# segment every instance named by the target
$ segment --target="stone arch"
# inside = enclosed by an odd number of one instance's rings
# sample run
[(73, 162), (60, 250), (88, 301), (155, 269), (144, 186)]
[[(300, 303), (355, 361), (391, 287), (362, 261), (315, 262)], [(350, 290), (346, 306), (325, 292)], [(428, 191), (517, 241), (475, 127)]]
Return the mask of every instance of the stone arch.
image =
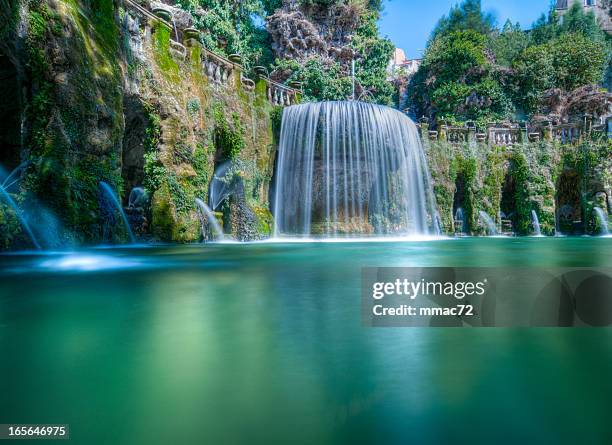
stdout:
[(123, 198), (123, 205), (127, 206), (130, 193), (132, 189), (143, 185), (144, 175), (144, 161), (146, 133), (149, 122), (146, 111), (141, 100), (136, 96), (127, 96), (124, 100), (124, 111), (125, 127), (123, 139), (122, 160), (122, 175), (125, 192)]
[[(453, 197), (453, 201), (452, 214), (454, 223), (453, 225), (455, 233), (467, 233), (469, 230), (469, 217), (468, 213), (469, 209), (466, 209), (466, 204), (467, 186), (466, 179), (463, 173), (459, 172), (455, 180), (455, 191)], [(460, 219), (460, 213), (464, 217)]]
[(560, 176), (557, 181), (556, 194), (556, 213), (557, 229), (560, 233), (567, 234), (580, 234), (584, 233), (584, 218), (582, 205), (581, 186), (581, 176), (574, 170), (565, 170)]
[(505, 176), (502, 188), (500, 206), (500, 214), (502, 225), (502, 232), (506, 233), (511, 232), (515, 233), (517, 230), (518, 216), (516, 196), (517, 192), (517, 188), (516, 181), (513, 175), (508, 171)]

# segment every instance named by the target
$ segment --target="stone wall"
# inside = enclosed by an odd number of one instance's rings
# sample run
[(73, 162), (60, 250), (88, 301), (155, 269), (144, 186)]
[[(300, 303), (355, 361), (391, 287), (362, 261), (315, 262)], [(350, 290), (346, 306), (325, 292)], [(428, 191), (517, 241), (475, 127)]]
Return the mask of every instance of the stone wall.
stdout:
[[(225, 162), (230, 162), (243, 190), (239, 198), (242, 214), (253, 216), (245, 233), (234, 233), (235, 238), (244, 239), (265, 236), (271, 229), (268, 207), (268, 192), (275, 150), (271, 116), (276, 108), (298, 102), (298, 92), (263, 77), (245, 79), (238, 59), (231, 61), (216, 56), (202, 48), (196, 35), (185, 30), (175, 30), (161, 17), (128, 0), (103, 0), (92, 2), (81, 0), (14, 0), (2, 11), (6, 18), (0, 43), (0, 68), (15, 81), (18, 100), (0, 100), (0, 111), (20, 116), (4, 134), (10, 136), (12, 150), (3, 157), (6, 169), (14, 168), (20, 161), (26, 163), (18, 189), (12, 195), (24, 207), (43, 207), (57, 217), (57, 245), (125, 241), (128, 234), (117, 217), (103, 209), (105, 201), (99, 186), (100, 180), (108, 183), (126, 207), (131, 188), (142, 186), (147, 190), (150, 204), (139, 210), (137, 232), (144, 238), (180, 242), (197, 241), (201, 236), (201, 221), (194, 203), (196, 197), (207, 201), (208, 188), (215, 168)], [(21, 227), (4, 204), (0, 207), (0, 248), (27, 246)], [(229, 203), (225, 208), (226, 218), (234, 218)], [(241, 222), (226, 227), (247, 227)]]
[[(420, 128), (429, 163), (443, 229), (446, 234), (484, 234), (486, 229), (479, 212), (485, 212), (495, 221), (498, 231), (506, 234), (531, 235), (535, 230), (532, 217), (532, 210), (537, 215), (543, 234), (550, 235), (557, 233), (570, 234), (599, 233), (600, 229), (593, 212), (593, 207), (600, 207), (607, 216), (612, 210), (612, 144), (604, 133), (590, 130), (587, 134), (583, 127), (547, 126), (537, 133), (526, 128), (490, 127), (488, 133), (478, 133), (475, 128), (450, 128), (439, 124), (439, 130), (430, 132), (426, 122), (421, 122)], [(457, 218), (458, 208), (463, 210), (464, 220)]]

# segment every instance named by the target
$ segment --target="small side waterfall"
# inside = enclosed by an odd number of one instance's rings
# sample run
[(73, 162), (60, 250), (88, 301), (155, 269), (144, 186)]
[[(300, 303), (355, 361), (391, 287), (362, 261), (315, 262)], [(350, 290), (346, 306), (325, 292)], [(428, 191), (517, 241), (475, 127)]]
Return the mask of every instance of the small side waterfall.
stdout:
[(236, 172), (234, 167), (231, 161), (227, 161), (216, 168), (209, 189), (209, 205), (211, 210), (215, 211), (223, 201), (235, 192), (236, 184), (234, 180)]
[(539, 221), (537, 214), (534, 209), (531, 212), (532, 219), (532, 223), (534, 231), (533, 235), (536, 236), (542, 236), (541, 231), (541, 229)]
[(457, 208), (454, 219), (455, 227), (455, 233), (459, 233), (461, 234), (466, 232), (465, 221), (464, 212), (462, 208)]
[(487, 230), (487, 234), (490, 236), (494, 236), (498, 235), (498, 233), (496, 225), (492, 218), (485, 212), (483, 211), (479, 211), (479, 218), (480, 222), (484, 224)]
[(101, 190), (111, 202), (116, 209), (119, 213), (122, 219), (129, 236), (131, 244), (136, 242), (136, 241), (127, 218), (119, 201), (112, 189), (106, 182), (101, 181), (99, 184)]
[(212, 210), (200, 199), (196, 197), (195, 202), (197, 207), (200, 214), (202, 236), (204, 239), (208, 238), (207, 230), (207, 226), (211, 228), (214, 236), (218, 240), (224, 240), (224, 235), (223, 231)]
[(21, 225), (27, 234), (35, 248), (39, 250), (42, 249), (36, 237), (30, 227), (28, 223), (21, 210), (4, 187), (3, 185), (0, 185), (0, 198), (4, 199), (8, 206), (12, 208)]
[(131, 191), (129, 195), (128, 202), (128, 207), (131, 208), (138, 207), (143, 205), (146, 199), (146, 194), (145, 190), (141, 187), (134, 187)]
[(597, 219), (599, 225), (600, 233), (600, 234), (605, 236), (610, 234), (609, 233), (608, 218), (604, 211), (600, 208), (598, 207), (594, 207), (593, 210)]
[(356, 235), (386, 235), (439, 234), (435, 202), (425, 158), (416, 126), (409, 118), (395, 109), (367, 103), (346, 101), (303, 104), (284, 108), (276, 173), (276, 190), (274, 204), (275, 236), (289, 235), (334, 237)]

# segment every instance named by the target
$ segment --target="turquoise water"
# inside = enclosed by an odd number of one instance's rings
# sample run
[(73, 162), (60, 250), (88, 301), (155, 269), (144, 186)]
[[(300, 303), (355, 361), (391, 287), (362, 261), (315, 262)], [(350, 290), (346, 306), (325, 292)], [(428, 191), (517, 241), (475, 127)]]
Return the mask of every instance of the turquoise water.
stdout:
[(72, 444), (298, 443), (441, 443), (446, 444), (515, 443), (612, 443), (612, 331), (608, 329), (505, 329), (363, 328), (360, 317), (360, 275), (362, 266), (612, 266), (612, 238), (544, 238), (470, 239), (410, 242), (237, 244), (90, 249), (73, 253), (0, 255), (0, 423), (69, 423)]

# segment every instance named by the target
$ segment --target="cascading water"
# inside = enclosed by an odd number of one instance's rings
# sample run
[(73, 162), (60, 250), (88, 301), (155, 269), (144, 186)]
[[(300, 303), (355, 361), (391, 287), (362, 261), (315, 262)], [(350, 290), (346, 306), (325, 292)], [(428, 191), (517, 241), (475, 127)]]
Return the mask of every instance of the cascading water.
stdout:
[(99, 183), (100, 188), (110, 201), (119, 213), (121, 217), (129, 236), (131, 244), (136, 242), (136, 241), (125, 213), (122, 208), (118, 199), (115, 195), (111, 187), (107, 183), (103, 181)]
[(466, 231), (464, 213), (462, 208), (457, 208), (454, 219), (455, 219), (455, 232), (458, 233), (465, 233)]
[(539, 221), (537, 214), (534, 209), (531, 211), (533, 230), (534, 228), (534, 236), (542, 236), (541, 231), (541, 229)]
[(195, 202), (197, 207), (200, 214), (202, 235), (205, 239), (208, 238), (207, 230), (207, 226), (211, 228), (214, 237), (218, 240), (224, 240), (224, 236), (223, 231), (212, 210), (200, 199), (196, 197)]
[(600, 234), (605, 236), (609, 235), (608, 217), (607, 216), (602, 209), (598, 207), (594, 207), (593, 210), (596, 216), (598, 222), (600, 233)]
[(284, 108), (277, 167), (274, 207), (276, 236), (293, 235), (307, 236), (318, 235), (329, 237), (370, 234), (383, 235), (439, 234), (435, 202), (425, 158), (416, 126), (407, 116), (389, 107), (359, 102), (325, 102), (298, 105)]
[(484, 224), (485, 227), (489, 236), (497, 236), (498, 234), (497, 228), (495, 223), (491, 217), (485, 212), (483, 211), (479, 211), (479, 219), (482, 224)]
[(228, 161), (219, 166), (215, 171), (209, 189), (209, 206), (213, 211), (217, 209), (222, 202), (234, 192), (235, 184), (233, 181), (234, 171), (232, 167), (232, 162)]
[(130, 208), (141, 207), (145, 202), (147, 198), (146, 191), (141, 187), (134, 187), (131, 191), (129, 195), (128, 202), (128, 207)]

